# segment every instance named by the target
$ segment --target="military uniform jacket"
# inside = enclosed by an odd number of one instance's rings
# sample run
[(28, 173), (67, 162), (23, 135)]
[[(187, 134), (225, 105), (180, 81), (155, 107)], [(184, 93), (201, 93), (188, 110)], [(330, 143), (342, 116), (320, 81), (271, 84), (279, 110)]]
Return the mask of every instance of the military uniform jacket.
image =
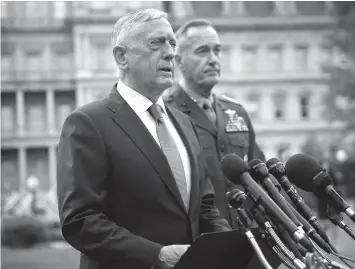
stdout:
[(241, 186), (232, 185), (224, 176), (220, 168), (220, 160), (226, 155), (230, 153), (235, 153), (247, 162), (253, 159), (260, 159), (265, 162), (265, 156), (255, 142), (255, 133), (250, 121), (248, 114), (244, 108), (232, 99), (225, 97), (215, 97), (215, 109), (217, 120), (217, 126), (214, 126), (201, 109), (188, 95), (177, 83), (172, 91), (172, 95), (166, 98), (166, 103), (171, 106), (181, 111), (190, 117), (197, 127), (201, 145), (203, 148), (203, 154), (206, 160), (216, 194), (216, 204), (220, 211), (222, 217), (227, 219), (234, 227), (233, 218), (227, 202), (226, 192), (235, 187), (243, 189)]

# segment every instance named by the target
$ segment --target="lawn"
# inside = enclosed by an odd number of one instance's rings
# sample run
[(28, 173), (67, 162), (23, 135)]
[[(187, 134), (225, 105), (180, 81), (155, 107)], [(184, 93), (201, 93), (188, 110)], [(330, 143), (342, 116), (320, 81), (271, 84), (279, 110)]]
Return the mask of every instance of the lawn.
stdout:
[(63, 248), (49, 248), (45, 246), (38, 247), (29, 249), (17, 249), (17, 250), (5, 248), (2, 247), (1, 252), (1, 268), (4, 269), (75, 269), (79, 268), (79, 253), (74, 249), (69, 247)]

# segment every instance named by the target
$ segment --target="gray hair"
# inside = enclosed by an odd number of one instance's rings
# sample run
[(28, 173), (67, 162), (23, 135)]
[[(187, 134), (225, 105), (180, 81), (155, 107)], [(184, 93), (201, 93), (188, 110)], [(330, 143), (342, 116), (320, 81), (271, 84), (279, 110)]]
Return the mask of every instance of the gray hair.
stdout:
[(183, 51), (186, 46), (185, 42), (187, 37), (187, 33), (190, 28), (207, 27), (211, 27), (214, 29), (215, 29), (212, 24), (208, 21), (204, 19), (192, 19), (181, 26), (175, 33), (175, 35), (177, 40), (177, 44), (176, 53), (179, 54)]
[(118, 19), (114, 26), (111, 39), (113, 48), (116, 44), (121, 44), (132, 34), (134, 26), (137, 24), (157, 19), (163, 18), (167, 19), (168, 17), (167, 13), (156, 9), (148, 8), (150, 9), (142, 9), (134, 11), (124, 15)]

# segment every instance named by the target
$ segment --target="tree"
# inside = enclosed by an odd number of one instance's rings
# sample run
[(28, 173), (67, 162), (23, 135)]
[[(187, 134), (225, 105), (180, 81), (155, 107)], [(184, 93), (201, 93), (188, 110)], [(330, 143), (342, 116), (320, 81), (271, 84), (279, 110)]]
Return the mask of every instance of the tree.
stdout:
[(335, 31), (329, 36), (329, 40), (334, 47), (340, 52), (341, 61), (332, 66), (327, 66), (326, 69), (330, 74), (329, 85), (329, 91), (325, 99), (327, 110), (327, 115), (330, 120), (338, 120), (345, 123), (348, 130), (355, 131), (355, 2), (350, 2), (334, 1), (333, 4), (337, 22)]

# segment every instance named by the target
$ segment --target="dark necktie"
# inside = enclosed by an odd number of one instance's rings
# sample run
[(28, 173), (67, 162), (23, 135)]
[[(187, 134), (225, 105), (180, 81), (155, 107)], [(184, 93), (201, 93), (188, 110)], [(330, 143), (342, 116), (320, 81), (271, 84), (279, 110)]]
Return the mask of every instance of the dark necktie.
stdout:
[(157, 104), (153, 104), (148, 110), (151, 115), (156, 123), (156, 128), (161, 147), (167, 159), (175, 179), (177, 185), (186, 208), (188, 211), (189, 200), (189, 196), (187, 192), (187, 186), (183, 164), (177, 147), (174, 141), (172, 136), (171, 136), (165, 123), (162, 116), (162, 107)]
[(205, 99), (199, 102), (201, 102), (201, 107), (204, 112), (211, 122), (215, 125), (216, 125), (216, 114), (213, 107), (212, 102), (212, 101), (208, 99)]

